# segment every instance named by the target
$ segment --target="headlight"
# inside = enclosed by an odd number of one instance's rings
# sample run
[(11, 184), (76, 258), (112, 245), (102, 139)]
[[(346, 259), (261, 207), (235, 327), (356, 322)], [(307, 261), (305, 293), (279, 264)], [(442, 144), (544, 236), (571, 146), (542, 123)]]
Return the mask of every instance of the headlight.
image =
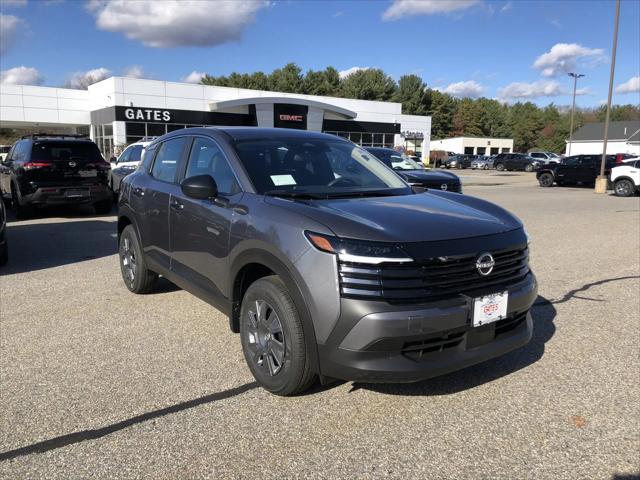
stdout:
[(531, 242), (531, 238), (526, 229), (526, 228), (523, 227), (523, 230), (526, 238), (527, 244), (527, 246), (529, 246)]
[(306, 237), (315, 248), (325, 252), (336, 254), (341, 261), (348, 262), (372, 264), (376, 264), (392, 262), (394, 263), (413, 262), (414, 260), (395, 244), (376, 242), (370, 242), (346, 239), (310, 232), (305, 232)]

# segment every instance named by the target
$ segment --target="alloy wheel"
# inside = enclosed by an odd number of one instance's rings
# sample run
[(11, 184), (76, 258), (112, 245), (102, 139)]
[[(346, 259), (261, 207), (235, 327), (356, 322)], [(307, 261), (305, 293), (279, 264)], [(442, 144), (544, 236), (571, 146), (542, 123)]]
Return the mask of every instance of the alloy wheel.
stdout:
[(263, 300), (256, 300), (254, 305), (248, 309), (247, 327), (247, 344), (249, 348), (252, 360), (257, 367), (268, 372), (270, 376), (274, 376), (278, 374), (282, 368), (284, 363), (286, 353), (285, 349), (284, 332), (279, 318), (272, 306)]
[(121, 253), (122, 263), (124, 268), (125, 276), (133, 286), (136, 277), (137, 269), (137, 264), (136, 260), (135, 253), (131, 246), (131, 242), (129, 238), (125, 237), (123, 240), (123, 244)]
[(630, 196), (631, 194), (631, 186), (629, 182), (625, 181), (621, 181), (615, 184), (615, 193), (620, 196)]

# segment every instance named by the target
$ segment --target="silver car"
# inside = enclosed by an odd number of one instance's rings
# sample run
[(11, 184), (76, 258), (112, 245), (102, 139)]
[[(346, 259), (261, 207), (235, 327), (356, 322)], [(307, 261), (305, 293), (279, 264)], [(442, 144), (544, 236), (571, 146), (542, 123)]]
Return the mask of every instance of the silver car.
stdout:
[(485, 156), (484, 157), (480, 157), (474, 160), (471, 164), (471, 169), (481, 169), (485, 170), (494, 168), (494, 156), (489, 157)]

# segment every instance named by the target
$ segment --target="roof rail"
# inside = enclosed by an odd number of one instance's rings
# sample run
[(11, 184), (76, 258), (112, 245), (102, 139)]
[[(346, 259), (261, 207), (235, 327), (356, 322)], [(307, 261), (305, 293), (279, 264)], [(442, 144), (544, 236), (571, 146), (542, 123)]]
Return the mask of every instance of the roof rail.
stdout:
[(66, 134), (46, 133), (40, 132), (42, 133), (35, 133), (22, 136), (21, 139), (49, 138), (53, 137), (60, 138), (89, 138), (87, 134)]

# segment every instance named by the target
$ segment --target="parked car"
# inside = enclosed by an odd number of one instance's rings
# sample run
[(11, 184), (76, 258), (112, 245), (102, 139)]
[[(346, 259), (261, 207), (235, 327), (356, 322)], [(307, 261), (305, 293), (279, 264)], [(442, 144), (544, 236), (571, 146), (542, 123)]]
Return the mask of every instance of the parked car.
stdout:
[(118, 213), (119, 260), (124, 284), (133, 293), (150, 292), (159, 274), (229, 315), (231, 331), (238, 333), (246, 361), (258, 383), (275, 394), (290, 395), (305, 391), (318, 375), (323, 382), (336, 379), (376, 382), (402, 382), (422, 380), (493, 358), (526, 344), (532, 336), (531, 308), (537, 296), (537, 282), (528, 265), (528, 238), (521, 222), (506, 210), (485, 200), (433, 189), (417, 195), (401, 177), (352, 142), (336, 136), (303, 130), (219, 127), (173, 131), (149, 144), (140, 167), (122, 181)]
[(471, 162), (471, 169), (492, 169), (494, 166), (494, 156), (480, 156)]
[(6, 223), (7, 217), (4, 202), (1, 198), (0, 201), (0, 267), (6, 264), (8, 260), (8, 242), (6, 232)]
[[(602, 155), (574, 155), (563, 159), (561, 163), (545, 165), (539, 168), (536, 175), (541, 187), (551, 187), (554, 183), (559, 186), (581, 183), (584, 184), (594, 184), (597, 176), (599, 175)], [(607, 155), (605, 166), (605, 175), (609, 174), (611, 170), (616, 164), (616, 155)]]
[(103, 158), (96, 144), (87, 138), (79, 135), (36, 134), (25, 136), (14, 145), (0, 168), (0, 192), (2, 196), (10, 199), (18, 217), (29, 215), (35, 207), (60, 205), (92, 204), (98, 214), (108, 213), (112, 206), (112, 198), (108, 186), (109, 163)]
[(478, 157), (475, 155), (463, 154), (460, 154), (449, 157), (445, 162), (445, 168), (452, 168), (463, 169), (470, 168), (472, 162)]
[(0, 162), (4, 161), (11, 148), (11, 145), (0, 145)]
[(138, 166), (141, 160), (145, 148), (151, 141), (140, 141), (127, 146), (121, 154), (112, 164), (110, 172), (109, 186), (114, 195), (118, 195), (120, 188), (120, 184), (122, 179), (134, 171)]
[(634, 158), (612, 168), (610, 175), (610, 180), (613, 186), (613, 190), (617, 196), (628, 197), (638, 193), (640, 193), (640, 158)]
[(428, 188), (432, 188), (462, 193), (462, 186), (459, 177), (449, 172), (427, 170), (420, 164), (401, 153), (389, 148), (373, 147), (366, 147), (365, 150), (372, 154), (386, 165), (394, 170), (413, 187)]
[(544, 151), (533, 151), (528, 153), (529, 156), (536, 159), (540, 161), (541, 164), (560, 163), (562, 157), (556, 153)]
[(501, 171), (505, 170), (510, 171), (517, 170), (531, 172), (536, 170), (541, 163), (540, 160), (535, 159), (525, 154), (519, 153), (502, 153), (497, 155), (494, 160), (494, 165), (496, 170)]

